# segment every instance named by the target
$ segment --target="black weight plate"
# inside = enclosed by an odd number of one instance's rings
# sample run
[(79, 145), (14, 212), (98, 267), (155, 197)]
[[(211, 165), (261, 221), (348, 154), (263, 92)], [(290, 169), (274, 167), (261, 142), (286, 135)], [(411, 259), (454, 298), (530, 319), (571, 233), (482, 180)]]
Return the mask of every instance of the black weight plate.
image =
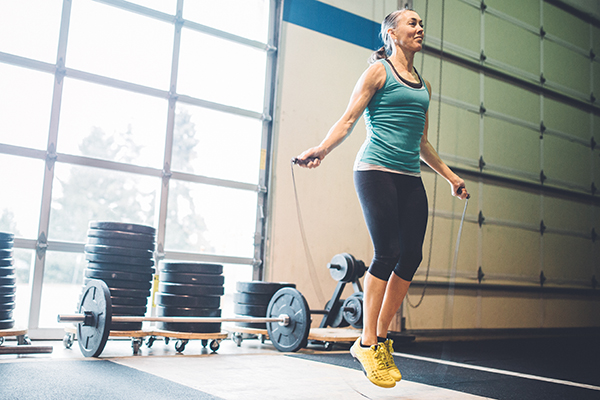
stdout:
[(164, 260), (160, 262), (159, 270), (164, 271), (186, 273), (215, 274), (222, 274), (223, 270), (223, 266), (218, 264), (211, 264), (190, 262), (186, 262), (164, 261)]
[(14, 311), (13, 310), (5, 311), (4, 311), (0, 309), (0, 320), (5, 320), (12, 319)]
[(220, 307), (221, 296), (200, 296), (178, 295), (157, 292), (155, 300), (157, 304), (162, 306), (185, 307), (194, 307), (215, 309)]
[[(126, 281), (123, 280), (105, 279), (101, 279), (111, 288), (123, 288), (127, 289), (146, 290), (150, 290), (152, 286), (151, 282)], [(84, 284), (88, 283), (88, 279), (84, 279)]]
[[(236, 322), (235, 324), (238, 326), (247, 328), (256, 329), (266, 330), (267, 328), (265, 323), (244, 322)], [(245, 317), (252, 318), (252, 316), (240, 315), (236, 315), (236, 317)]]
[(12, 258), (13, 251), (12, 250), (8, 250), (4, 249), (6, 250), (0, 250), (0, 259)]
[(110, 331), (112, 311), (112, 304), (109, 289), (103, 281), (93, 279), (88, 282), (84, 289), (81, 299), (77, 308), (78, 313), (83, 314), (87, 311), (93, 315), (93, 323), (86, 325), (82, 323), (77, 323), (77, 332), (78, 344), (82, 353), (86, 357), (98, 357), (105, 347)]
[(85, 242), (89, 245), (108, 246), (128, 248), (134, 249), (154, 251), (156, 245), (152, 242), (147, 242), (131, 240), (117, 239), (98, 238), (92, 237), (88, 237), (87, 242)]
[(16, 276), (14, 275), (9, 275), (5, 276), (0, 276), (0, 286), (9, 285), (15, 285), (16, 281)]
[(12, 294), (16, 292), (16, 286), (14, 285), (6, 285), (4, 286), (0, 286), (0, 296), (4, 294)]
[(14, 234), (6, 232), (0, 232), (0, 240), (7, 241), (13, 241), (14, 239)]
[(116, 306), (118, 305), (135, 306), (141, 306), (146, 307), (148, 302), (148, 301), (147, 297), (125, 297), (111, 296), (112, 304)]
[(237, 303), (234, 303), (233, 311), (235, 314), (261, 317), (265, 317), (267, 312), (267, 305), (253, 305)]
[(13, 275), (15, 274), (15, 270), (14, 267), (10, 266), (6, 267), (0, 267), (0, 277), (9, 275)]
[(14, 242), (12, 241), (0, 240), (0, 249), (3, 250), (9, 250), (13, 248), (14, 244)]
[(117, 288), (111, 287), (110, 290), (111, 296), (116, 297), (127, 297), (142, 298), (146, 299), (150, 296), (151, 290), (142, 290), (127, 288)]
[(92, 221), (88, 223), (90, 229), (98, 229), (114, 231), (120, 231), (138, 233), (150, 235), (155, 235), (156, 229), (150, 226), (129, 223), (111, 222)]
[(277, 318), (282, 315), (289, 315), (289, 325), (284, 325), (278, 322), (271, 322), (266, 324), (269, 337), (274, 346), (280, 351), (285, 352), (293, 352), (298, 350), (304, 346), (307, 342), (311, 323), (310, 311), (308, 304), (303, 296), (300, 292), (293, 288), (286, 287), (281, 289), (274, 294), (268, 306), (267, 315), (268, 318)]
[(236, 290), (239, 292), (249, 293), (264, 294), (273, 294), (283, 287), (295, 288), (297, 286), (293, 283), (279, 283), (273, 282), (253, 281), (251, 282), (236, 282)]
[(271, 294), (266, 294), (244, 293), (237, 292), (233, 294), (233, 299), (235, 303), (246, 304), (258, 305), (262, 305), (267, 306), (272, 296)]
[(143, 273), (143, 274), (131, 272), (114, 271), (106, 270), (101, 270), (86, 268), (85, 271), (85, 276), (89, 278), (103, 279), (125, 280), (129, 281), (133, 281), (148, 282), (152, 280), (154, 274), (148, 273)]
[[(363, 325), (363, 292), (356, 292), (351, 295), (344, 301), (343, 306), (343, 316), (346, 321), (353, 327), (357, 329), (362, 329)], [(344, 311), (347, 309), (353, 309), (350, 311)]]
[[(9, 302), (7, 303), (0, 303), (0, 312), (5, 311), (14, 310), (15, 306), (15, 302)], [(0, 318), (1, 319), (10, 319), (10, 317), (8, 318)]]
[(188, 273), (170, 272), (160, 271), (160, 282), (181, 283), (187, 284), (206, 285), (224, 285), (224, 276), (220, 275), (202, 274)]
[(9, 319), (5, 320), (0, 320), (0, 330), (9, 329), (13, 328), (14, 326), (15, 321), (12, 319)]
[(221, 317), (221, 309), (192, 308), (174, 307), (170, 307), (158, 306), (157, 309), (157, 316), (162, 317)]
[(88, 262), (87, 265), (88, 269), (100, 270), (117, 271), (134, 273), (138, 274), (155, 274), (155, 268), (151, 266), (143, 266), (122, 264), (110, 263), (104, 263)]
[(149, 250), (141, 249), (136, 249), (132, 248), (111, 246), (91, 245), (85, 245), (84, 250), (86, 253), (111, 255), (120, 256), (134, 257), (141, 258), (146, 258), (151, 259), (153, 256), (153, 252)]
[[(350, 324), (344, 319), (343, 312), (343, 305), (344, 301), (343, 299), (339, 299), (336, 306), (331, 308), (330, 313), (335, 313), (335, 315), (328, 315), (328, 322), (330, 327), (337, 328), (346, 327)], [(326, 304), (325, 309), (329, 308), (330, 300)]]
[(160, 282), (158, 291), (163, 293), (174, 294), (190, 295), (203, 296), (219, 296), (224, 294), (224, 288), (221, 286), (192, 285), (162, 282)]
[(0, 304), (12, 303), (15, 301), (16, 295), (14, 294), (0, 294)]
[(154, 264), (154, 260), (146, 257), (142, 258), (138, 257), (119, 256), (115, 255), (101, 254), (86, 253), (85, 256), (86, 260), (97, 263), (107, 263), (122, 264), (136, 266), (141, 266), (152, 267)]
[(138, 241), (143, 242), (150, 243), (154, 244), (155, 240), (155, 236), (151, 235), (138, 233), (112, 230), (92, 229), (87, 230), (87, 238), (102, 238), (116, 240)]
[(138, 331), (142, 329), (142, 322), (116, 322), (111, 324), (110, 330), (113, 331)]
[(134, 316), (145, 316), (147, 309), (145, 306), (135, 306), (121, 305), (117, 305), (113, 304), (112, 311), (113, 309), (113, 316), (121, 315)]
[(12, 266), (14, 262), (14, 259), (12, 258), (0, 258), (0, 267)]
[(157, 322), (157, 328), (160, 329), (175, 332), (182, 332), (205, 333), (219, 333), (221, 330), (221, 323), (183, 323), (161, 322)]

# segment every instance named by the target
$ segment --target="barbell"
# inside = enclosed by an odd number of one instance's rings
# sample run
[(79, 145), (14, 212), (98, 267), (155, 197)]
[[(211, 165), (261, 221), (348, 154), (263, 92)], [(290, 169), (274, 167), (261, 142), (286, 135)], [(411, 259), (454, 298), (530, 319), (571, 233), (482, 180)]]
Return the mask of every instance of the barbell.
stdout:
[(70, 322), (76, 324), (78, 344), (82, 353), (86, 357), (98, 357), (102, 352), (108, 340), (112, 323), (138, 322), (199, 323), (242, 322), (266, 323), (268, 335), (275, 348), (283, 352), (295, 352), (307, 345), (311, 322), (311, 312), (305, 299), (301, 293), (294, 288), (286, 287), (279, 289), (272, 297), (268, 305), (266, 317), (234, 317), (228, 318), (218, 317), (149, 317), (127, 316), (113, 316), (110, 291), (104, 280), (90, 279), (84, 288), (77, 310), (77, 314), (59, 314), (57, 318), (58, 322), (65, 323)]

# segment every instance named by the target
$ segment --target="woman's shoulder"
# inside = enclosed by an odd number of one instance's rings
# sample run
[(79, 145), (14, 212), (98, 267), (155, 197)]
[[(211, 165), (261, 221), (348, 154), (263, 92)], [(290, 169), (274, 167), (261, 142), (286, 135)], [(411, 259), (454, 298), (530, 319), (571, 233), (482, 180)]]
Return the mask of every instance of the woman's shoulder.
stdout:
[(379, 88), (383, 86), (385, 82), (387, 77), (387, 73), (386, 68), (384, 64), (380, 59), (369, 66), (364, 73), (365, 81), (370, 83)]

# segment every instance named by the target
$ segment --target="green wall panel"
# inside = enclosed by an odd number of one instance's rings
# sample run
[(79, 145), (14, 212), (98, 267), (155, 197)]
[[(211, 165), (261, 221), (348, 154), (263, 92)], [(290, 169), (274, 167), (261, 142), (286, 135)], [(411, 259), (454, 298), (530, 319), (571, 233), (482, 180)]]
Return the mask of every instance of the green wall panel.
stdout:
[(544, 77), (549, 81), (562, 85), (580, 92), (586, 96), (591, 92), (590, 87), (590, 69), (591, 67), (589, 59), (578, 53), (572, 50), (550, 41), (544, 41)]
[(494, 16), (486, 14), (485, 23), (485, 53), (487, 57), (518, 68), (524, 71), (537, 75), (540, 73), (540, 41), (539, 36), (528, 31), (511, 23)]
[(506, 274), (516, 276), (535, 278), (539, 276), (540, 266), (540, 233), (514, 228), (490, 225), (483, 225), (482, 265), (483, 272), (489, 274)]
[(486, 163), (503, 166), (520, 171), (536, 174), (540, 173), (540, 151), (539, 134), (530, 129), (507, 122), (493, 118), (488, 117), (484, 119), (484, 145), (483, 158)]
[(539, 125), (540, 121), (540, 112), (539, 99), (538, 95), (529, 91), (496, 79), (486, 77), (484, 82), (485, 88), (484, 104), (485, 108), (524, 120)]
[(558, 198), (554, 198), (546, 196), (544, 199), (544, 223), (548, 228), (565, 229), (585, 233), (590, 233), (593, 226), (593, 209), (590, 205)]
[(442, 94), (451, 98), (465, 102), (472, 105), (478, 106), (480, 102), (480, 77), (478, 72), (471, 70), (449, 62), (445, 62), (443, 65), (443, 81)]
[(536, 27), (540, 27), (540, 2), (536, 0), (486, 0), (485, 3), (488, 7), (499, 11), (512, 17), (524, 22), (529, 25)]
[(544, 234), (544, 274), (547, 279), (560, 280), (581, 280), (590, 281), (592, 273), (592, 244), (591, 240), (563, 235), (553, 234)]
[[(479, 159), (479, 115), (447, 104), (442, 104), (442, 117), (440, 129), (440, 138), (438, 151), (442, 153), (446, 153), (474, 160)], [(434, 133), (437, 128), (437, 125), (430, 125), (430, 132)]]
[(444, 30), (444, 41), (458, 45), (462, 48), (467, 49), (476, 53), (480, 53), (480, 10), (459, 0), (447, 0), (445, 7)]
[(554, 35), (576, 46), (586, 50), (590, 49), (590, 37), (589, 24), (583, 22), (577, 17), (548, 3), (544, 2), (543, 5), (544, 21), (543, 26), (545, 31), (549, 34)]
[(591, 140), (590, 129), (590, 114), (580, 109), (568, 105), (563, 102), (559, 102), (545, 97), (544, 102), (544, 124), (547, 128), (552, 129), (578, 137), (587, 141)]
[(570, 142), (560, 138), (546, 135), (544, 139), (544, 172), (547, 177), (561, 180), (580, 185), (589, 188), (592, 182), (590, 174), (592, 167), (591, 149), (578, 143)]
[(482, 212), (485, 217), (534, 225), (539, 225), (540, 221), (540, 202), (539, 195), (504, 187), (498, 186), (487, 185), (484, 190), (483, 202), (484, 206)]

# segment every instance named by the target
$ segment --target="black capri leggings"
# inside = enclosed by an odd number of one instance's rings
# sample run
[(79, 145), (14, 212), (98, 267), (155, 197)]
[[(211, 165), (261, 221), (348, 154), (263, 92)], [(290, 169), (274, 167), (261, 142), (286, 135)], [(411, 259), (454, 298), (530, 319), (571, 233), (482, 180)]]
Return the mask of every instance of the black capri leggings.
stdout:
[(428, 216), (428, 203), (426, 193), (421, 178), (412, 176), (388, 172), (368, 170), (370, 171), (354, 171), (354, 177), (355, 187), (360, 201), (364, 216), (374, 247), (374, 256), (368, 271), (375, 277), (387, 281), (391, 275), (392, 271), (401, 278), (407, 281), (412, 281), (414, 275), (422, 260), (422, 250)]

